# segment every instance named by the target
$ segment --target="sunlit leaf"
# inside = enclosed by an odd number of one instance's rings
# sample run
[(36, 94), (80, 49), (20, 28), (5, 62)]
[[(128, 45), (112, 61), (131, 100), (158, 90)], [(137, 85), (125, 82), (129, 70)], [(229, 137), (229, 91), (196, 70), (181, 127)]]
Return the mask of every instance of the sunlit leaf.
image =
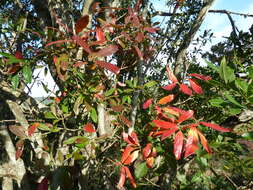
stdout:
[(231, 129), (222, 127), (216, 124), (204, 122), (202, 121), (198, 123), (200, 123), (200, 124), (211, 128), (218, 131), (225, 132), (230, 132), (233, 130)]
[(126, 175), (126, 173), (125, 166), (122, 166), (120, 172), (120, 178), (118, 183), (117, 186), (119, 189), (122, 189), (125, 183)]
[(137, 186), (133, 177), (128, 167), (125, 167), (127, 177), (129, 180), (131, 184), (135, 189)]
[(207, 81), (213, 79), (209, 76), (205, 76), (200, 74), (195, 73), (191, 73), (191, 74), (188, 75), (191, 76), (192, 76), (198, 79)]
[(145, 149), (144, 147), (142, 152), (144, 157), (145, 158), (149, 157), (152, 151), (152, 145), (153, 144), (149, 143), (145, 146)]
[(87, 123), (89, 124), (86, 124), (83, 128), (85, 132), (92, 133), (96, 132), (96, 129), (95, 131), (94, 127), (92, 123)]
[(92, 108), (90, 113), (91, 119), (92, 119), (94, 123), (97, 123), (98, 118), (97, 113), (95, 108)]
[(203, 91), (200, 85), (193, 79), (189, 79), (189, 80), (191, 87), (195, 93), (199, 94), (203, 94)]
[(102, 61), (95, 61), (95, 63), (101, 67), (102, 67), (114, 73), (115, 74), (119, 74), (120, 70), (117, 66), (112, 64), (108, 62)]
[(32, 135), (36, 130), (40, 124), (38, 123), (33, 123), (33, 124), (29, 126), (28, 131), (28, 136), (32, 136)]
[(194, 111), (193, 110), (190, 110), (186, 111), (181, 115), (177, 121), (179, 123), (180, 123), (193, 117), (194, 113)]
[(174, 74), (170, 69), (168, 66), (166, 68), (169, 80), (170, 80), (174, 83), (177, 83), (178, 81), (178, 80)]
[(167, 138), (169, 137), (178, 130), (178, 129), (177, 125), (176, 127), (169, 130), (166, 130), (162, 131), (161, 139), (162, 141)]
[(97, 41), (104, 42), (106, 41), (105, 35), (101, 27), (97, 27), (96, 30), (96, 37)]
[(109, 45), (105, 47), (104, 48), (99, 50), (100, 51), (93, 53), (96, 55), (102, 57), (110, 56), (118, 51), (118, 46), (116, 45)]
[(151, 99), (146, 100), (143, 104), (142, 108), (145, 109), (149, 108), (153, 101), (152, 97)]
[(190, 128), (190, 129), (188, 133), (188, 136), (187, 141), (185, 147), (185, 154), (184, 156), (185, 158), (195, 153), (198, 148), (198, 132), (196, 128), (197, 127), (194, 127)]
[(169, 91), (174, 89), (176, 87), (177, 83), (173, 83), (162, 87), (164, 89)]
[(178, 126), (174, 123), (173, 123), (161, 120), (153, 120), (153, 122), (157, 128), (158, 127), (164, 129), (176, 128)]
[(212, 153), (212, 151), (208, 144), (208, 143), (204, 135), (199, 131), (198, 130), (198, 134), (200, 138), (202, 144), (206, 151), (210, 154)]
[(158, 104), (166, 104), (174, 100), (174, 95), (172, 94), (167, 96), (166, 96), (162, 98), (158, 101)]
[(184, 84), (180, 84), (180, 89), (183, 93), (187, 95), (192, 96), (192, 91), (188, 86)]
[(177, 160), (179, 160), (181, 157), (182, 151), (183, 151), (184, 137), (183, 133), (180, 131), (175, 135), (174, 142), (174, 154)]

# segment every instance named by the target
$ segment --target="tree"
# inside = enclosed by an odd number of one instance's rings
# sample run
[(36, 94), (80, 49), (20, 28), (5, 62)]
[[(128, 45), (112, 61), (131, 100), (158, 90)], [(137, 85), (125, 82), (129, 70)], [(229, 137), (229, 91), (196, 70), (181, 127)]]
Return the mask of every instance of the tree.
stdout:
[[(152, 22), (152, 17), (160, 13), (153, 10), (149, 1), (66, 1), (34, 0), (20, 1), (1, 1), (1, 38), (6, 40), (1, 43), (1, 103), (6, 111), (1, 117), (2, 123), (3, 148), (6, 154), (1, 175), (4, 189), (13, 189), (12, 179), (17, 180), (17, 186), (24, 189), (58, 189), (121, 189), (134, 187), (152, 189), (175, 188), (179, 185), (175, 179), (182, 178), (182, 168), (186, 173), (194, 171), (185, 169), (194, 161), (206, 162), (212, 151), (207, 142), (205, 133), (212, 141), (218, 134), (206, 128), (210, 128), (223, 132), (230, 132), (231, 129), (220, 126), (211, 121), (210, 115), (195, 113), (205, 108), (200, 106), (197, 110), (188, 100), (205, 99), (204, 91), (206, 84), (213, 84), (209, 76), (197, 73), (191, 64), (187, 50), (203, 21), (214, 0), (201, 1), (197, 0), (168, 1), (168, 6), (173, 9), (165, 26)], [(32, 71), (41, 67), (50, 72), (59, 89), (53, 97), (49, 97), (46, 107), (39, 108), (38, 103), (24, 91), (25, 87), (30, 91), (30, 86), (36, 78)], [(166, 55), (167, 65), (160, 57)], [(45, 90), (50, 91), (42, 81)], [(210, 90), (206, 93), (218, 93)], [(13, 14), (17, 9), (19, 14)], [(202, 144), (204, 150), (198, 146)]]

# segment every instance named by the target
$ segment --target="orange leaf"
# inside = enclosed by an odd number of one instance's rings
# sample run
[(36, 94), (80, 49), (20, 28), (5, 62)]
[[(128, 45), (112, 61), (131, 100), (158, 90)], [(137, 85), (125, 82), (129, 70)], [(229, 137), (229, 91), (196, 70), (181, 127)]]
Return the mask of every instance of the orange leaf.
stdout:
[(202, 144), (206, 151), (210, 154), (212, 153), (212, 151), (208, 144), (208, 143), (204, 135), (199, 131), (198, 130), (198, 134), (200, 138)]
[(132, 163), (138, 158), (139, 154), (139, 150), (134, 150), (126, 159), (123, 163), (123, 164), (128, 165)]
[(195, 92), (198, 94), (203, 94), (203, 91), (200, 85), (193, 79), (189, 79), (191, 87), (194, 91)]
[(183, 93), (187, 95), (192, 96), (192, 92), (190, 88), (186, 85), (184, 84), (180, 84), (180, 89)]
[(125, 183), (126, 176), (126, 172), (125, 167), (126, 166), (121, 167), (120, 176), (119, 183), (118, 181), (117, 187), (120, 189), (122, 189)]
[(174, 123), (173, 123), (161, 120), (153, 120), (153, 123), (158, 127), (164, 129), (176, 128), (178, 126)]
[(135, 189), (137, 186), (133, 177), (128, 167), (125, 167), (127, 177), (130, 181), (131, 184)]
[(147, 157), (146, 164), (148, 168), (152, 168), (154, 163), (155, 159), (154, 157), (149, 157), (148, 159)]
[(84, 28), (86, 28), (89, 22), (89, 15), (85, 15), (83, 16), (77, 20), (75, 27), (76, 34), (80, 33)]
[(126, 125), (129, 127), (133, 126), (132, 125), (131, 121), (130, 121), (123, 115), (119, 115), (120, 120)]
[(177, 83), (178, 81), (178, 80), (174, 74), (169, 68), (167, 65), (166, 69), (168, 74), (169, 81), (170, 79), (173, 83)]
[(138, 146), (139, 145), (138, 138), (135, 132), (131, 132), (130, 135), (124, 132), (122, 133), (124, 141), (128, 143), (129, 144)]
[(95, 61), (95, 63), (101, 67), (102, 67), (114, 73), (115, 74), (119, 74), (120, 70), (117, 66), (112, 64), (108, 62), (102, 61)]
[(194, 127), (190, 128), (190, 129), (188, 133), (188, 136), (187, 141), (185, 147), (185, 154), (184, 156), (185, 158), (195, 153), (195, 152), (198, 148), (198, 132), (196, 128), (197, 127)]
[(183, 148), (184, 140), (184, 136), (182, 132), (180, 131), (175, 135), (174, 142), (174, 154), (177, 160), (179, 160), (181, 157), (182, 152)]
[(200, 124), (204, 125), (205, 126), (209, 127), (215, 130), (223, 132), (231, 132), (232, 130), (233, 129), (225, 128), (224, 128), (216, 124), (209, 123), (201, 121)]
[(191, 118), (192, 116), (193, 118), (194, 112), (193, 110), (189, 110), (187, 111), (186, 111), (181, 115), (177, 121), (179, 123), (180, 123), (186, 120)]
[(158, 103), (159, 104), (166, 104), (174, 100), (174, 95), (172, 94), (167, 96), (166, 96), (159, 100)]
[(142, 109), (146, 109), (149, 108), (153, 101), (152, 97), (151, 99), (149, 99), (146, 101), (144, 103), (142, 107), (144, 108)]
[(97, 131), (94, 129), (94, 127), (92, 123), (87, 123), (89, 124), (86, 124), (83, 128), (84, 131), (89, 133), (93, 133)]
[[(121, 158), (121, 163), (125, 164), (125, 163), (128, 158), (128, 163), (129, 161), (128, 157), (129, 159), (129, 157), (131, 154), (135, 149), (136, 148), (130, 145), (128, 145), (124, 150), (124, 151)], [(130, 162), (131, 164), (131, 161)]]
[(37, 127), (41, 124), (37, 123), (33, 123), (30, 127), (29, 125), (28, 132), (28, 136), (32, 136), (32, 134), (36, 131)]
[(162, 87), (164, 89), (169, 91), (174, 89), (176, 87), (177, 83), (173, 83)]

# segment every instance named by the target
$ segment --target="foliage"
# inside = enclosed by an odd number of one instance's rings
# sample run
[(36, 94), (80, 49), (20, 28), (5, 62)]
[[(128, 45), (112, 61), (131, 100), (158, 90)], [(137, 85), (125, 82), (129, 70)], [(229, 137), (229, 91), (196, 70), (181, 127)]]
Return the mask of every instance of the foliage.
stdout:
[[(221, 122), (228, 117), (237, 115), (242, 125), (251, 125), (251, 119), (241, 120), (243, 111), (252, 110), (253, 92), (252, 88), (253, 68), (249, 64), (238, 62), (240, 49), (234, 47), (235, 56), (227, 60), (227, 54), (222, 52), (223, 59), (219, 59), (219, 64), (208, 62), (209, 69), (191, 65), (189, 59), (184, 65), (180, 65), (181, 73), (176, 72), (177, 65), (173, 63), (198, 15), (195, 10), (200, 10), (205, 5), (200, 1), (168, 1), (169, 6), (184, 13), (168, 20), (168, 28), (152, 23), (152, 5), (146, 14), (144, 8), (147, 2), (138, 0), (132, 4), (127, 1), (122, 3), (123, 7), (113, 7), (101, 2), (95, 2), (90, 8), (91, 14), (80, 15), (80, 1), (67, 1), (62, 4), (52, 2), (53, 10), (49, 9), (38, 12), (36, 2), (23, 1), (24, 8), (30, 15), (22, 12), (21, 16), (8, 20), (10, 11), (1, 12), (1, 33), (6, 38), (14, 39), (16, 44), (15, 48), (7, 41), (1, 45), (1, 75), (14, 90), (22, 91), (37, 79), (32, 75), (35, 69), (42, 68), (50, 72), (59, 88), (44, 109), (38, 109), (28, 127), (21, 125), (10, 126), (9, 130), (15, 135), (16, 160), (23, 159), (27, 170), (35, 178), (43, 177), (36, 185), (36, 189), (77, 189), (81, 188), (98, 189), (133, 188), (146, 189), (170, 187), (176, 189), (218, 189), (249, 185), (253, 171), (245, 169), (252, 167), (253, 163), (246, 148), (241, 145), (244, 139), (247, 147), (252, 139), (252, 130), (247, 130), (242, 132), (238, 130)], [(19, 4), (8, 2), (0, 4), (5, 9), (12, 9)], [(164, 67), (159, 57), (165, 54), (169, 64)], [(51, 25), (46, 16), (42, 19), (44, 13), (52, 14)], [(60, 8), (72, 14), (59, 14)], [(241, 181), (234, 183), (240, 176), (246, 183)], [(41, 82), (45, 90), (49, 91), (47, 85)], [(167, 39), (163, 42), (161, 38), (166, 35)], [(41, 21), (40, 25), (31, 21)], [(249, 49), (248, 45), (239, 47)]]

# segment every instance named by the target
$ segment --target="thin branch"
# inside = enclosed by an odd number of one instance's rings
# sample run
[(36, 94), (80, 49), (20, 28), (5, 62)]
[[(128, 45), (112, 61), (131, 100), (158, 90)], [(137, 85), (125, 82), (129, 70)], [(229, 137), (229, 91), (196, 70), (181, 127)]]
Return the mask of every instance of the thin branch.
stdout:
[[(253, 17), (253, 14), (241, 13), (231, 11), (225, 10), (209, 10), (208, 13), (213, 13), (228, 14), (240, 16), (247, 17)], [(158, 16), (181, 16), (185, 14), (186, 13), (178, 13), (168, 12), (158, 11), (153, 15)], [(192, 12), (192, 14), (198, 13), (196, 12)]]

